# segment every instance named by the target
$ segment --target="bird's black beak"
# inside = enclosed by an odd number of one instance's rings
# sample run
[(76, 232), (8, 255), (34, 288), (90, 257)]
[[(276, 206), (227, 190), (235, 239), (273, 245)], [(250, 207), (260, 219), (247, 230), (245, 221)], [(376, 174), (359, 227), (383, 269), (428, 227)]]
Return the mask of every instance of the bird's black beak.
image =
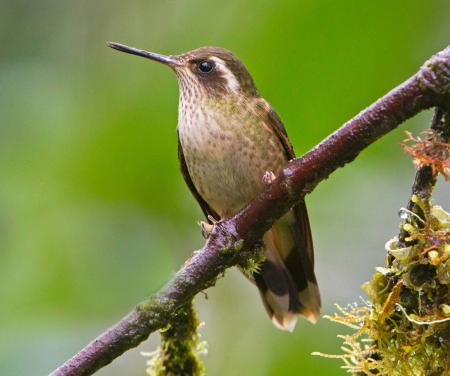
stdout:
[(108, 46), (119, 51), (140, 56), (162, 63), (166, 65), (173, 66), (180, 65), (179, 60), (174, 56), (168, 56), (142, 50), (136, 48), (113, 42), (107, 42), (107, 46)]

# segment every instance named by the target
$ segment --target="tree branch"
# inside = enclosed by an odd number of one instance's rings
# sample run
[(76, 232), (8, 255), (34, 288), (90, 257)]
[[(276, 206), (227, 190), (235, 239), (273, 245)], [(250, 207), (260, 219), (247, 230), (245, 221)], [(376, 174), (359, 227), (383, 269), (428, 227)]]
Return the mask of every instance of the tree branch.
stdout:
[(199, 324), (195, 310), (191, 301), (180, 308), (171, 322), (168, 327), (161, 331), (161, 345), (148, 363), (147, 373), (152, 376), (181, 375), (198, 376), (203, 374), (203, 366), (199, 359), (198, 352), (199, 347), (198, 336), (196, 331)]
[[(433, 191), (436, 184), (438, 175), (430, 164), (425, 164), (427, 165), (420, 166), (417, 170), (412, 188), (412, 195), (407, 205), (407, 210), (414, 214), (418, 217), (408, 215), (400, 228), (399, 239), (400, 244), (405, 247), (411, 245), (410, 242), (404, 241), (410, 234), (403, 228), (403, 224), (407, 223), (411, 223), (415, 226), (420, 228), (425, 220), (426, 214), (418, 203), (413, 200), (413, 197), (417, 197), (423, 202), (429, 203)], [(437, 107), (431, 121), (430, 128), (434, 133), (429, 137), (435, 140), (432, 141), (446, 144), (449, 142), (450, 136), (450, 103), (447, 104), (447, 109)]]
[(203, 248), (192, 256), (161, 291), (153, 297), (136, 306), (134, 310), (114, 326), (102, 334), (51, 374), (52, 376), (71, 375), (90, 375), (145, 339), (153, 332), (167, 325), (173, 318), (177, 309), (187, 303), (198, 293), (214, 284), (216, 278), (231, 266), (245, 263), (253, 254), (255, 244), (277, 219), (281, 217), (291, 207), (300, 201), (335, 170), (356, 158), (360, 152), (383, 135), (396, 128), (399, 124), (423, 110), (435, 106), (447, 106), (450, 101), (450, 46), (426, 62), (415, 75), (377, 101), (348, 122), (299, 159), (292, 160), (277, 179), (234, 217), (216, 225)]
[(432, 195), (439, 173), (449, 180), (445, 169), (449, 161), (449, 151), (450, 119), (448, 111), (442, 108), (436, 108), (430, 127), (427, 140), (410, 136), (405, 140), (414, 144), (410, 147), (403, 144), (405, 151), (409, 153), (418, 167), (407, 209), (402, 209), (401, 214), (400, 234), (387, 242), (385, 246), (387, 253), (386, 265), (379, 268), (369, 281), (363, 284), (362, 288), (368, 297), (362, 305), (350, 305), (331, 316), (326, 316), (329, 320), (355, 329), (354, 333), (338, 336), (343, 339), (342, 353), (337, 355), (324, 354), (316, 352), (312, 354), (342, 360), (344, 364), (341, 368), (354, 375), (400, 375), (405, 376), (450, 375), (450, 343), (447, 338), (450, 330), (450, 318), (446, 309), (450, 282), (448, 275), (448, 254), (447, 250), (450, 233), (447, 224), (450, 216), (441, 206), (432, 204)]
[[(432, 166), (426, 165), (419, 168), (417, 171), (414, 183), (412, 189), (412, 194), (417, 196), (422, 199), (430, 199), (432, 191), (436, 183), (437, 178), (437, 174), (433, 173)], [(448, 143), (450, 136), (450, 112), (440, 108), (436, 108), (431, 123), (430, 128), (435, 134), (437, 141), (444, 143)], [(410, 200), (408, 204), (408, 209), (412, 211), (416, 204)], [(450, 102), (448, 105), (450, 111)]]

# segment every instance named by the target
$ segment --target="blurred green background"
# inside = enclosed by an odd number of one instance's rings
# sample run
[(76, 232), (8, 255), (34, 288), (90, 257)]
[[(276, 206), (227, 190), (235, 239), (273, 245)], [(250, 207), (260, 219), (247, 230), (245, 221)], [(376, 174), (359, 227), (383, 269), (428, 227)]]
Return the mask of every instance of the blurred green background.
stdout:
[[(298, 154), (305, 152), (348, 119), (416, 71), (429, 56), (449, 43), (450, 5), (449, 1), (342, 1), (294, 0), (214, 1), (196, 0), (136, 1), (98, 0), (58, 1), (0, 0), (0, 375), (44, 375), (129, 311), (133, 305), (162, 286), (191, 252), (203, 243), (196, 221), (202, 216), (178, 172), (176, 145), (177, 89), (175, 75), (165, 67), (106, 48), (105, 42), (111, 40), (162, 53), (174, 54), (205, 45), (219, 45), (233, 50), (248, 66), (262, 95), (272, 103), (284, 121)], [(384, 243), (398, 231), (398, 209), (406, 203), (414, 172), (409, 159), (399, 147), (404, 128), (417, 132), (425, 127), (431, 114), (427, 111), (367, 149), (354, 163), (336, 172), (307, 198), (316, 248), (317, 273), (321, 286), (325, 313), (332, 313), (334, 302), (343, 305), (359, 300), (360, 286), (384, 260)], [(302, 319), (293, 335), (276, 330), (268, 320), (255, 289), (236, 271), (230, 271), (208, 294), (208, 301), (201, 295), (195, 300), (205, 327), (200, 331), (209, 344), (209, 353), (204, 359), (209, 375), (344, 375), (339, 362), (310, 356), (311, 351), (340, 352), (336, 335), (346, 330), (323, 319), (314, 327)], [(145, 359), (139, 353), (156, 349), (158, 338), (154, 336), (101, 371), (99, 375), (144, 375)], [(435, 200), (450, 203), (448, 190), (439, 187)]]

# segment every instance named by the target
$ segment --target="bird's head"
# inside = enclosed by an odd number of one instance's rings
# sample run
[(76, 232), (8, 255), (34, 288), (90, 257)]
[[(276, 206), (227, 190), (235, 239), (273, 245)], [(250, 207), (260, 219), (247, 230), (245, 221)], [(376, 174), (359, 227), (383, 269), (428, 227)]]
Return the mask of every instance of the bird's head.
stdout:
[(108, 46), (120, 51), (140, 56), (159, 62), (172, 68), (177, 74), (180, 90), (184, 94), (199, 92), (211, 96), (240, 95), (251, 97), (258, 95), (254, 82), (249, 72), (240, 60), (232, 53), (224, 48), (214, 47), (203, 47), (178, 55), (163, 55), (138, 49), (109, 41)]

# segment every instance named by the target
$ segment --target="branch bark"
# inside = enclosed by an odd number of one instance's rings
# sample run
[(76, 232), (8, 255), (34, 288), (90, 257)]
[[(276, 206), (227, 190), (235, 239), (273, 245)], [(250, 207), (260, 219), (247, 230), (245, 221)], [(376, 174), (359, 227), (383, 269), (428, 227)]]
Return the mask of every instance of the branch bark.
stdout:
[(234, 217), (216, 225), (203, 248), (192, 256), (168, 283), (165, 287), (154, 296), (139, 304), (125, 317), (90, 343), (77, 354), (51, 373), (52, 376), (73, 375), (90, 375), (145, 339), (153, 332), (167, 325), (173, 318), (178, 308), (189, 302), (197, 293), (213, 285), (217, 277), (230, 267), (239, 264), (243, 265), (254, 252), (255, 244), (277, 219), (281, 217), (291, 207), (300, 201), (335, 170), (354, 160), (361, 151), (407, 119), (428, 108), (435, 106), (447, 107), (450, 102), (450, 46), (429, 59), (416, 74), (357, 115), (303, 156), (290, 162), (281, 175), (268, 187)]

